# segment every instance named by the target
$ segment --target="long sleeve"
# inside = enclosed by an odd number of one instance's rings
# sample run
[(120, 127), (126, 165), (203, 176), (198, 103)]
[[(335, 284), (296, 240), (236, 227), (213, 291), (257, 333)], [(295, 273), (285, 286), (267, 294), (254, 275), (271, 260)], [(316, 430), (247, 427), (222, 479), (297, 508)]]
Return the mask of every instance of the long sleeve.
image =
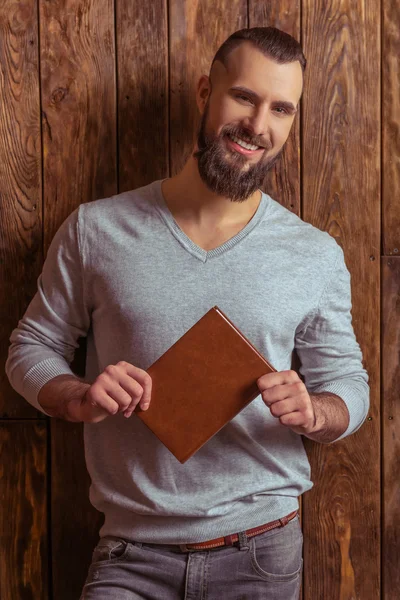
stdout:
[(37, 291), (22, 318), (10, 336), (10, 344), (5, 370), (12, 387), (32, 405), (43, 413), (47, 414), (37, 401), (38, 394), (43, 385), (56, 376), (62, 374), (73, 374), (70, 365), (73, 359), (75, 350), (78, 346), (78, 338), (86, 336), (90, 323), (90, 311), (86, 305), (79, 231), (79, 207), (70, 214), (57, 231), (50, 245), (42, 271), (37, 281)]
[(367, 415), (369, 407), (369, 394), (368, 375), (362, 364), (362, 353), (353, 331), (351, 310), (352, 306), (350, 274), (345, 263), (343, 251), (338, 244), (338, 254), (333, 270), (323, 291), (317, 307), (298, 331), (296, 331), (295, 346), (301, 362), (300, 372), (303, 376), (308, 393), (330, 392), (341, 397), (346, 404), (350, 415), (350, 421), (347, 429), (336, 441), (345, 437), (359, 429)]

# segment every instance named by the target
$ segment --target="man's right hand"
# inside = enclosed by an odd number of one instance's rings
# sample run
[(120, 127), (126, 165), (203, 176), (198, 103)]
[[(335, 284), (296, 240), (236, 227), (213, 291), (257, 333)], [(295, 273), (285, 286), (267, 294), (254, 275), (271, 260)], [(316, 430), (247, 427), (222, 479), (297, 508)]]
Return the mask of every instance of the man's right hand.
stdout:
[(112, 415), (123, 412), (125, 417), (129, 417), (139, 403), (142, 410), (146, 410), (150, 404), (152, 383), (150, 375), (144, 370), (124, 361), (120, 361), (115, 365), (108, 365), (91, 385), (86, 383), (71, 375), (61, 375), (51, 380), (43, 386), (39, 393), (38, 398), (39, 403), (50, 415), (74, 422), (97, 423)]

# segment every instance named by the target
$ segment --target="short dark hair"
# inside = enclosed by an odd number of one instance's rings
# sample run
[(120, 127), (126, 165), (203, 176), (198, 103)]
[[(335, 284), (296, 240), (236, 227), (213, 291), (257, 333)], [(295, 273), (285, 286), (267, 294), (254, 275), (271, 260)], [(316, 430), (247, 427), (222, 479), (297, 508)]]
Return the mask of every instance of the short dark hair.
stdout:
[(273, 27), (253, 27), (239, 30), (230, 35), (219, 48), (214, 57), (211, 65), (210, 72), (214, 62), (218, 60), (226, 67), (227, 65), (227, 58), (231, 51), (245, 41), (249, 41), (267, 57), (281, 64), (292, 62), (299, 61), (302, 68), (303, 74), (306, 67), (307, 62), (299, 42), (289, 34)]

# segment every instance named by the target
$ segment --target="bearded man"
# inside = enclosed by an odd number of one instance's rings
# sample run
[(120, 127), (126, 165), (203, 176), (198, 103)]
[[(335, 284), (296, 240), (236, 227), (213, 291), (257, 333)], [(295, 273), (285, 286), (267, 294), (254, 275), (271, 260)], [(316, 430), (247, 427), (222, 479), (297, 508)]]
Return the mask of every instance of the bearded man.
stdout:
[[(195, 96), (202, 120), (193, 150), (180, 174), (112, 197), (82, 204), (68, 216), (55, 235), (41, 273), (36, 294), (12, 335), (6, 369), (11, 384), (26, 400), (46, 415), (84, 424), (86, 461), (91, 480), (90, 498), (94, 507), (106, 515), (80, 600), (186, 599), (231, 600), (297, 600), (301, 583), (303, 538), (298, 515), (298, 497), (313, 486), (302, 436), (327, 444), (349, 436), (363, 424), (369, 407), (368, 378), (352, 325), (350, 277), (342, 250), (333, 237), (297, 217), (260, 189), (266, 174), (279, 157), (299, 109), (306, 60), (296, 39), (274, 28), (255, 28), (236, 31), (219, 48), (208, 75), (200, 77)], [(259, 396), (182, 465), (133, 413), (138, 403), (145, 411), (151, 401), (151, 378), (145, 370), (212, 307), (218, 305), (277, 371), (258, 378)], [(78, 379), (69, 368), (79, 336), (87, 336), (86, 377)], [(300, 358), (302, 379), (290, 366), (294, 348)]]

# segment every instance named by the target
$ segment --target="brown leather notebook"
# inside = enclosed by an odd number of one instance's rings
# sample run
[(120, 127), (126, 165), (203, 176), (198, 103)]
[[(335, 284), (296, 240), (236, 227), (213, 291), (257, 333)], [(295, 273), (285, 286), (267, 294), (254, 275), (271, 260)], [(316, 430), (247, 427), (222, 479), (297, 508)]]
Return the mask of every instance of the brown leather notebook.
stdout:
[(151, 404), (147, 411), (142, 411), (138, 405), (134, 411), (176, 458), (183, 464), (202, 446), (226, 424), (260, 394), (256, 381), (264, 374), (276, 371), (240, 331), (218, 307), (214, 306), (201, 318), (159, 358), (146, 370), (152, 378)]

